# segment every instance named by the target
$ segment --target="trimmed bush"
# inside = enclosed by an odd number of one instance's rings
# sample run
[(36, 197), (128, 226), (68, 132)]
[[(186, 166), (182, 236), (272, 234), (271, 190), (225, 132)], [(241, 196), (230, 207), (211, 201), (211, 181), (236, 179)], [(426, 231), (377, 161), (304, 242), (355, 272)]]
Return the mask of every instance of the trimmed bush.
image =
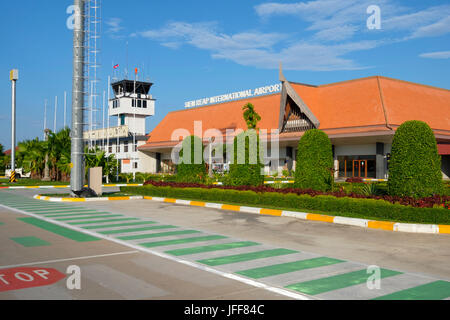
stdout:
[(332, 190), (334, 181), (333, 172), (333, 163), (332, 146), (328, 136), (322, 131), (317, 129), (313, 129), (305, 132), (299, 142), (298, 147), (295, 175), (295, 187), (305, 189), (311, 189), (321, 191), (327, 191)]
[(286, 194), (277, 192), (260, 192), (235, 190), (215, 188), (185, 188), (163, 187), (155, 186), (150, 184), (142, 187), (121, 187), (121, 191), (133, 194), (148, 196), (166, 197), (191, 200), (232, 203), (243, 205), (266, 207), (272, 207), (283, 210), (316, 210), (335, 215), (360, 218), (368, 218), (402, 222), (444, 224), (450, 224), (450, 214), (448, 209), (440, 208), (419, 208), (397, 204), (393, 204), (383, 200), (343, 197), (339, 198), (325, 195), (312, 196), (305, 194), (299, 195), (291, 193)]
[(235, 137), (233, 145), (234, 149), (233, 156), (234, 161), (230, 166), (230, 170), (224, 182), (225, 184), (235, 186), (247, 185), (252, 186), (258, 186), (264, 184), (264, 176), (262, 173), (263, 166), (260, 160), (260, 144), (259, 137), (255, 130), (248, 130)]
[(409, 196), (417, 198), (443, 194), (443, 188), (441, 168), (441, 159), (438, 153), (436, 140), (433, 131), (425, 122), (414, 120), (403, 123), (397, 130), (394, 136), (393, 141), (389, 168), (388, 191), (390, 195), (403, 196)]
[[(203, 146), (202, 142), (200, 138), (192, 135), (185, 138), (182, 143), (182, 149), (179, 154), (180, 158), (179, 159), (180, 162), (177, 167), (176, 181), (181, 182), (200, 183), (204, 182), (207, 176), (206, 170), (206, 166), (203, 157)], [(187, 150), (188, 154), (184, 154)]]

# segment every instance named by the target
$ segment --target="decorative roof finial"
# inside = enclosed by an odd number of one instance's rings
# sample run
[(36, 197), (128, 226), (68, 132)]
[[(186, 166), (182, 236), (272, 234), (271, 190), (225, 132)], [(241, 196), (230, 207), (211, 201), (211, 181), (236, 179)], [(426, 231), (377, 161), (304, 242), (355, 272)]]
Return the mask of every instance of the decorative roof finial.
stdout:
[(283, 74), (282, 66), (282, 62), (280, 60), (279, 67), (279, 81), (281, 82), (285, 82), (286, 80), (286, 79)]

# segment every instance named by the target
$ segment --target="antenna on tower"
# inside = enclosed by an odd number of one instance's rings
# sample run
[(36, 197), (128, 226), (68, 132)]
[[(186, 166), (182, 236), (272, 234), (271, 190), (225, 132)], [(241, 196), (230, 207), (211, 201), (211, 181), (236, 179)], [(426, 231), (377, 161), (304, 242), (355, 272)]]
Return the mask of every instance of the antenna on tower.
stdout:
[[(86, 11), (87, 21), (85, 29), (86, 29), (86, 60), (87, 70), (86, 84), (87, 92), (85, 100), (88, 107), (84, 109), (89, 112), (86, 113), (87, 119), (84, 120), (84, 124), (87, 125), (90, 131), (97, 129), (99, 125), (97, 117), (97, 112), (100, 110), (98, 106), (98, 99), (97, 85), (99, 82), (98, 73), (98, 69), (100, 66), (98, 56), (100, 52), (99, 48), (101, 25), (101, 0), (86, 0)], [(93, 148), (93, 135), (89, 134), (89, 149)]]

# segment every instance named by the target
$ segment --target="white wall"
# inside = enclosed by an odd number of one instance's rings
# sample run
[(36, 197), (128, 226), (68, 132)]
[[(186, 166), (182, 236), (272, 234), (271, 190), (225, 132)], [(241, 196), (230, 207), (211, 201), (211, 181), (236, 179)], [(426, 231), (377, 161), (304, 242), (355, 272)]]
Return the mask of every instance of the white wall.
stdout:
[[(335, 155), (338, 156), (362, 155), (375, 155), (376, 153), (376, 145), (374, 142), (373, 144), (353, 145), (335, 145)], [(385, 153), (387, 152), (385, 149)]]

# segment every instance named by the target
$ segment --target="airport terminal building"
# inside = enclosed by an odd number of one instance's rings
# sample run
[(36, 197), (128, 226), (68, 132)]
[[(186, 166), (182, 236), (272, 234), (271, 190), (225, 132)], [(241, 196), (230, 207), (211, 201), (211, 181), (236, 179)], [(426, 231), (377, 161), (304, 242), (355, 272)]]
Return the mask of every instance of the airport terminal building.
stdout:
[[(280, 90), (261, 96), (254, 96), (171, 112), (161, 121), (149, 135), (147, 142), (137, 149), (149, 157), (147, 162), (151, 172), (173, 172), (175, 166), (171, 159), (172, 149), (180, 142), (179, 138), (171, 138), (176, 129), (184, 129), (192, 134), (201, 135), (205, 145), (210, 141), (207, 133), (209, 129), (217, 129), (224, 133), (228, 130), (246, 129), (242, 108), (248, 102), (252, 103), (262, 120), (258, 123), (258, 129), (266, 129), (269, 133), (275, 129), (279, 129), (279, 158), (271, 158), (265, 168), (266, 173), (295, 168), (297, 146), (300, 138), (307, 129), (317, 128), (323, 130), (329, 137), (332, 143), (336, 178), (357, 177), (383, 179), (388, 178), (388, 162), (395, 130), (404, 122), (410, 120), (421, 120), (426, 122), (434, 131), (442, 161), (442, 171), (445, 179), (450, 177), (450, 90), (379, 76), (375, 76), (316, 86), (288, 81), (280, 71)], [(194, 128), (195, 122), (201, 122), (201, 132)]]

